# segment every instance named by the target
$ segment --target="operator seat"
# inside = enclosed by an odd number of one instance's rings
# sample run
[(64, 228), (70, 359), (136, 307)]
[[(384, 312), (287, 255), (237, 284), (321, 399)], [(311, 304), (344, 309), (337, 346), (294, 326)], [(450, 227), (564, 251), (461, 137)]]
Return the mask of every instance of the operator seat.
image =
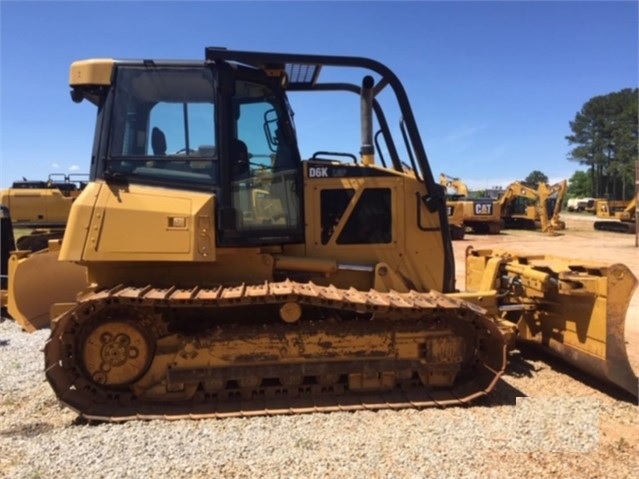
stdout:
[(249, 155), (247, 145), (242, 141), (238, 139), (232, 139), (230, 146), (231, 172), (234, 180), (247, 178), (249, 175)]
[(153, 127), (151, 135), (151, 144), (154, 156), (162, 156), (166, 155), (167, 146), (165, 134), (157, 127)]

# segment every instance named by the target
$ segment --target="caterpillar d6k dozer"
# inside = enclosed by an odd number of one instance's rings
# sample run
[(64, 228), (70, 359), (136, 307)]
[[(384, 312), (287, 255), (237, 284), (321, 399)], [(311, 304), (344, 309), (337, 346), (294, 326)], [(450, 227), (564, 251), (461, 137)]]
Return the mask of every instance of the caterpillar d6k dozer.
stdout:
[[(465, 403), (490, 392), (502, 374), (518, 328), (545, 347), (552, 344), (562, 357), (635, 393), (637, 384), (624, 352), (623, 320), (636, 280), (626, 266), (594, 266), (540, 256), (531, 258), (493, 251), (469, 252), (472, 292), (455, 291), (454, 262), (444, 191), (434, 178), (405, 92), (398, 78), (385, 66), (367, 58), (251, 52), (207, 48), (205, 61), (121, 61), (105, 59), (79, 61), (70, 66), (71, 99), (91, 101), (98, 109), (90, 182), (73, 204), (59, 259), (86, 267), (89, 285), (74, 302), (52, 305), (51, 336), (45, 347), (46, 376), (60, 401), (88, 419), (118, 421), (136, 418), (194, 418), (453, 405)], [(360, 96), (362, 140), (359, 159), (350, 152), (319, 152), (302, 161), (286, 92), (349, 92)], [(392, 135), (381, 100), (390, 98), (401, 112), (399, 143)], [(319, 82), (320, 72), (328, 68), (333, 80), (340, 73), (359, 75), (357, 82)]]

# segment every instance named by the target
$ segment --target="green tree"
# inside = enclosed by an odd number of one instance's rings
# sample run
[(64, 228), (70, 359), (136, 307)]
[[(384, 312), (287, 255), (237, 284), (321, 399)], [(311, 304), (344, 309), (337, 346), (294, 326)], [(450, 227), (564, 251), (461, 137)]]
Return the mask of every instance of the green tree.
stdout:
[(524, 182), (534, 185), (536, 189), (538, 185), (541, 182), (547, 183), (548, 181), (548, 177), (542, 172), (538, 170), (534, 170), (525, 178)]
[(639, 157), (638, 135), (639, 111), (639, 90), (627, 88), (610, 94), (594, 97), (586, 102), (570, 124), (573, 134), (565, 137), (573, 147), (568, 156), (570, 160), (589, 166), (589, 173), (592, 186), (591, 196), (618, 199), (628, 199), (633, 195), (634, 189), (635, 166)]
[(591, 176), (585, 171), (577, 170), (572, 176), (569, 181), (566, 197), (569, 198), (593, 197)]

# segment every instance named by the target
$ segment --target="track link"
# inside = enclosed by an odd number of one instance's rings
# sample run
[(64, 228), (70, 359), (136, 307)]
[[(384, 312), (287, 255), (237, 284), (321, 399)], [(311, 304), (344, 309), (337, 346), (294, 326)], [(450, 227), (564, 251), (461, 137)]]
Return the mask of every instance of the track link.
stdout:
[(506, 366), (506, 341), (501, 331), (480, 307), (434, 292), (382, 293), (372, 290), (368, 292), (289, 281), (227, 287), (181, 289), (122, 285), (83, 296), (74, 308), (55, 319), (45, 350), (45, 375), (61, 402), (87, 419), (105, 421), (223, 417), (458, 405), (490, 392)]
[(595, 221), (593, 226), (595, 230), (631, 234), (635, 234), (636, 230), (636, 226), (634, 222), (618, 221), (611, 220), (607, 221)]

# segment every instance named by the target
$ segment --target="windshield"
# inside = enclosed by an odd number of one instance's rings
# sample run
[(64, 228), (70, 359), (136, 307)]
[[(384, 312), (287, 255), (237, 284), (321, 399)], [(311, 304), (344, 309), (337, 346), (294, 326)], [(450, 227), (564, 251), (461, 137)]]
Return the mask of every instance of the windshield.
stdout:
[(216, 144), (214, 81), (212, 69), (204, 67), (142, 67), (120, 66), (117, 72), (107, 168), (107, 172), (146, 177), (163, 178), (193, 182), (217, 183), (217, 151)]

